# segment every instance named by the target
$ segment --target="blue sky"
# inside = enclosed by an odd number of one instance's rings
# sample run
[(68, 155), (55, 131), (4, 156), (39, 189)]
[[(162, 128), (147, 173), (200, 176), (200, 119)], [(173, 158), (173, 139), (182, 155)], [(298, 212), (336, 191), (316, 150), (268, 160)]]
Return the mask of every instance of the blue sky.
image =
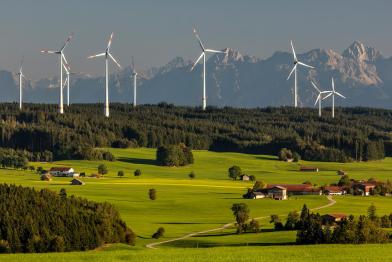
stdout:
[(258, 0), (227, 1), (209, 0), (155, 0), (105, 0), (2, 0), (0, 11), (0, 69), (17, 70), (20, 57), (25, 55), (25, 74), (32, 78), (47, 77), (58, 73), (56, 56), (40, 55), (39, 49), (58, 49), (71, 31), (75, 33), (74, 39), (65, 51), (74, 70), (95, 75), (103, 74), (104, 64), (101, 60), (90, 61), (86, 59), (87, 55), (103, 51), (106, 46), (109, 34), (113, 31), (115, 35), (111, 51), (123, 66), (130, 65), (130, 59), (133, 54), (139, 68), (164, 65), (177, 55), (192, 60), (200, 53), (192, 32), (193, 26), (197, 26), (203, 40), (208, 47), (218, 49), (229, 47), (236, 49), (245, 54), (249, 54), (264, 58), (271, 56), (275, 50), (289, 50), (289, 40), (293, 39), (299, 53), (315, 48), (330, 48), (341, 52), (355, 40), (359, 40), (380, 50), (384, 56), (392, 56), (392, 35), (390, 29), (392, 22), (392, 1), (382, 0), (367, 1), (361, 0), (285, 0), (262, 1)]

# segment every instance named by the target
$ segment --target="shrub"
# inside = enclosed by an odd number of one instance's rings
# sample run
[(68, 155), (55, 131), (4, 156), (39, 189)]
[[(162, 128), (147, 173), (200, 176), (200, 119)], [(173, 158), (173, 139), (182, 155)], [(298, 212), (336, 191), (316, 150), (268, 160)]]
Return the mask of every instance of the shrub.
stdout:
[(118, 170), (117, 176), (119, 177), (123, 177), (124, 175), (124, 171), (120, 170), (119, 172)]
[(150, 200), (156, 200), (156, 190), (154, 189), (149, 189), (149, 192), (148, 192)]
[(229, 177), (233, 180), (236, 180), (237, 178), (237, 177), (241, 176), (242, 172), (241, 168), (238, 166), (235, 165), (233, 166), (228, 169), (228, 173)]
[(188, 175), (190, 179), (194, 179), (195, 178), (195, 174), (192, 170), (192, 172), (188, 174)]
[(254, 175), (250, 175), (249, 178), (249, 180), (253, 182), (254, 180), (255, 182), (256, 178)]
[(165, 230), (163, 227), (159, 227), (157, 231), (152, 235), (152, 238), (156, 239), (160, 239), (159, 238), (164, 236)]
[(157, 149), (156, 160), (158, 164), (158, 165), (165, 166), (185, 166), (194, 163), (194, 160), (192, 151), (187, 147), (183, 144), (178, 144), (180, 145), (176, 145), (162, 146)]
[(10, 247), (8, 241), (0, 239), (0, 253), (9, 253), (10, 251)]
[(134, 172), (134, 176), (140, 176), (142, 173), (140, 169), (136, 169)]
[(293, 159), (293, 155), (291, 151), (292, 150), (290, 150), (286, 148), (283, 148), (279, 151), (278, 156), (279, 160), (283, 161), (287, 161), (289, 159)]
[(100, 164), (97, 169), (98, 169), (98, 174), (103, 175), (108, 173), (108, 169), (106, 165), (104, 164)]

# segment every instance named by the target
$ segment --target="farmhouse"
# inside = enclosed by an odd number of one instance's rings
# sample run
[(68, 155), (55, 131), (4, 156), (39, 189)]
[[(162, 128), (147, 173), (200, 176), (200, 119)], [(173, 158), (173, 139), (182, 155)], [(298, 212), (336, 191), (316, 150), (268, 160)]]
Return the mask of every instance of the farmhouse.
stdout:
[(328, 224), (332, 224), (340, 221), (347, 218), (347, 214), (337, 213), (335, 214), (328, 214), (321, 216), (322, 221), (323, 225)]
[(69, 167), (52, 167), (49, 171), (49, 172), (52, 176), (59, 177), (79, 177), (79, 174), (77, 173), (75, 173), (74, 169)]
[(300, 171), (305, 172), (319, 172), (319, 168), (316, 167), (302, 166), (300, 167)]
[(274, 186), (272, 187), (267, 189), (267, 193), (269, 197), (278, 200), (286, 200), (287, 198), (287, 189), (285, 187), (279, 186)]
[(259, 199), (267, 197), (266, 196), (264, 193), (260, 192), (255, 192), (251, 193), (253, 194), (253, 199)]
[(376, 185), (372, 183), (362, 182), (361, 182), (354, 184), (353, 187), (356, 188), (362, 192), (362, 195), (367, 196), (369, 196), (373, 191)]
[(273, 185), (268, 185), (267, 188), (271, 188), (275, 186), (278, 186), (286, 188), (287, 192), (287, 194), (292, 195), (320, 195), (322, 194), (322, 190), (319, 188), (313, 188), (312, 185), (306, 184), (271, 184)]
[(240, 178), (240, 180), (245, 181), (249, 181), (250, 179), (251, 178), (247, 175), (241, 175)]
[(336, 186), (326, 186), (325, 188), (324, 186), (324, 191), (323, 191), (325, 195), (342, 195), (346, 194), (346, 192), (342, 187)]

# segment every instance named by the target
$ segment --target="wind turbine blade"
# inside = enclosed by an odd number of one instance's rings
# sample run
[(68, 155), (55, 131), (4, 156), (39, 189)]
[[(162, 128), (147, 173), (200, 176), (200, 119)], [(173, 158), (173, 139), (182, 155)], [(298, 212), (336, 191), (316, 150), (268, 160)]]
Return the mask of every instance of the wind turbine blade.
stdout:
[(59, 52), (58, 51), (48, 50), (42, 50), (39, 52), (49, 54), (58, 54)]
[(88, 58), (89, 59), (97, 57), (105, 56), (106, 53), (99, 53), (101, 54), (92, 55), (86, 58)]
[(71, 33), (67, 38), (64, 44), (60, 50), (60, 52), (64, 50), (64, 49), (68, 44), (71, 40), (74, 34), (75, 33)]
[(297, 57), (295, 52), (292, 40), (290, 42), (292, 50), (294, 61), (297, 61)]
[(204, 54), (204, 51), (198, 58), (195, 62), (190, 71), (194, 71), (193, 70), (198, 63), (202, 58)]
[(334, 93), (341, 97), (345, 99), (346, 97), (341, 94), (337, 92)]
[(291, 71), (287, 79), (288, 80), (289, 80), (292, 74), (295, 70), (297, 65), (295, 65)]
[(196, 28), (194, 28), (193, 31), (193, 33), (197, 39), (200, 46), (204, 53), (205, 50), (204, 45), (203, 45), (201, 40), (197, 32)]
[(215, 50), (209, 49), (205, 49), (205, 52), (216, 53), (222, 53), (226, 54), (226, 52), (222, 51)]
[(109, 50), (111, 46), (112, 40), (114, 33), (112, 32), (109, 39), (107, 47), (107, 50)]
[(334, 94), (332, 92), (330, 93), (326, 96), (323, 98), (321, 99), (324, 100), (331, 96), (332, 95)]
[(109, 56), (118, 67), (121, 68), (121, 66), (109, 52), (108, 54)]
[(311, 83), (316, 90), (320, 93), (322, 93), (320, 89), (317, 87), (313, 81), (311, 81)]
[(333, 77), (332, 79), (332, 88), (333, 92), (335, 92), (334, 81)]
[(298, 61), (298, 65), (299, 64), (306, 67), (314, 69), (314, 67), (306, 64)]
[(320, 99), (321, 95), (320, 93), (317, 97), (317, 98), (314, 105), (315, 106)]

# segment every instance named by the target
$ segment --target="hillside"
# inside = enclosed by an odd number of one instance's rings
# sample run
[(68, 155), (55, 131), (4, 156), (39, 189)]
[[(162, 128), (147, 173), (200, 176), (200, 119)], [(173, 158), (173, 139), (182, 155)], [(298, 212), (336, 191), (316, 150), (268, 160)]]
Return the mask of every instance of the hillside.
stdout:
[(14, 104), (2, 104), (0, 108), (0, 147), (11, 148), (36, 152), (52, 152), (54, 159), (86, 159), (93, 147), (148, 147), (155, 148), (162, 145), (183, 143), (195, 149), (204, 149), (216, 151), (238, 152), (276, 155), (280, 149), (285, 147), (300, 154), (304, 160), (335, 161), (344, 162), (354, 160), (376, 160), (392, 154), (391, 140), (392, 122), (392, 111), (388, 110), (360, 108), (339, 108), (336, 119), (331, 119), (329, 110), (325, 110), (322, 118), (318, 117), (316, 110), (308, 109), (296, 109), (287, 107), (258, 109), (210, 108), (204, 112), (197, 108), (181, 107), (165, 104), (153, 106), (141, 106), (134, 109), (131, 105), (117, 104), (112, 105), (110, 118), (103, 117), (101, 105), (94, 104), (86, 105), (74, 105), (66, 109), (65, 115), (58, 115), (56, 105), (27, 105), (21, 113)]
[[(376, 48), (367, 46), (359, 41), (355, 41), (341, 53), (333, 50), (314, 49), (297, 56), (300, 60), (317, 68), (315, 70), (299, 69), (299, 102), (301, 106), (313, 106), (316, 96), (314, 90), (310, 84), (311, 80), (317, 83), (323, 89), (327, 90), (331, 88), (331, 77), (335, 77), (336, 88), (348, 98), (336, 102), (341, 106), (362, 106), (391, 108), (392, 90), (392, 79), (390, 74), (392, 67), (392, 58), (384, 57)], [(293, 105), (293, 80), (285, 81), (292, 66), (292, 53), (279, 51), (265, 59), (243, 54), (234, 49), (226, 49), (229, 54), (218, 56), (209, 56), (207, 63), (207, 90), (208, 104), (218, 106), (250, 107)], [(176, 57), (164, 66), (143, 70), (137, 69), (139, 73), (138, 88), (138, 103), (158, 103), (162, 101), (179, 105), (200, 105), (202, 92), (201, 65), (197, 66), (194, 72), (189, 72), (193, 61), (187, 61), (180, 57)], [(72, 74), (71, 79), (71, 103), (91, 103), (104, 101), (104, 77), (92, 77), (87, 74)], [(24, 93), (25, 100), (29, 102), (42, 103), (56, 103), (58, 99), (58, 90), (59, 80), (57, 75), (50, 79), (36, 79), (27, 82)], [(130, 77), (133, 69), (129, 66), (122, 70), (113, 72), (110, 82), (110, 99), (114, 102), (131, 102), (133, 95)], [(18, 97), (18, 80), (9, 71), (0, 71), (0, 85), (3, 91), (0, 101), (16, 101)]]

